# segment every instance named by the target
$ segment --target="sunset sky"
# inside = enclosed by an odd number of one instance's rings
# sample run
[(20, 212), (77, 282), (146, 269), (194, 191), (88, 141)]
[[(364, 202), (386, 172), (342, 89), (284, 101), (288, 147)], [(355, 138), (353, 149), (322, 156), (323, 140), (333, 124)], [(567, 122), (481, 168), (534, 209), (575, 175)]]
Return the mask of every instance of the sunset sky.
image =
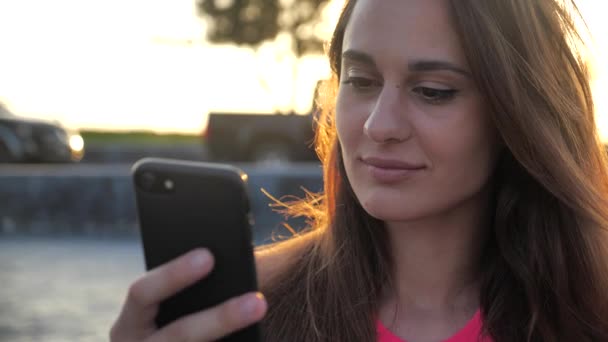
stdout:
[[(143, 129), (165, 132), (197, 133), (201, 131), (208, 111), (272, 112), (291, 108), (292, 64), (283, 52), (265, 46), (257, 56), (251, 50), (227, 46), (212, 46), (204, 41), (204, 23), (196, 16), (192, 0), (54, 0), (0, 0), (0, 99), (20, 115), (59, 120), (69, 127), (107, 129)], [(315, 82), (329, 73), (324, 57), (310, 57), (300, 63), (295, 104), (299, 113), (308, 111)], [(603, 16), (602, 0), (580, 0), (580, 6), (595, 38), (596, 57), (598, 61), (608, 61), (608, 21)], [(603, 135), (608, 138), (608, 65), (599, 64), (595, 90), (600, 114), (598, 119)], [(336, 0), (327, 11), (328, 24), (324, 31), (327, 38), (343, 0)]]

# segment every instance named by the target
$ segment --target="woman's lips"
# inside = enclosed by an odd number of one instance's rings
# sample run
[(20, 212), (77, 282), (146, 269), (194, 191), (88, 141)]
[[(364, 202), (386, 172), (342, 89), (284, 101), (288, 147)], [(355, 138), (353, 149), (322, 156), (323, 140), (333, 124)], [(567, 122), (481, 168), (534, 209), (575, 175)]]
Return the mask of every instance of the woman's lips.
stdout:
[(418, 173), (427, 167), (423, 164), (385, 158), (373, 157), (361, 158), (361, 159), (371, 176), (376, 180), (382, 183), (394, 183), (409, 178), (415, 174)]

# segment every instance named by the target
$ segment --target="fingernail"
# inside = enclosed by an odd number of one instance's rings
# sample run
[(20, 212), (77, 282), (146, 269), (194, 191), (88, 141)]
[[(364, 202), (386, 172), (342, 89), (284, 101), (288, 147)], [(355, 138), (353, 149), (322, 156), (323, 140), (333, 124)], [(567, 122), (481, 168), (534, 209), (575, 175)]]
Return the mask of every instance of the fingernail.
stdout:
[(242, 314), (243, 318), (248, 319), (252, 317), (256, 312), (261, 302), (264, 298), (261, 293), (257, 293), (254, 295), (248, 295), (241, 305), (240, 309)]
[(190, 261), (192, 267), (195, 269), (201, 268), (203, 266), (207, 264), (210, 258), (210, 254), (208, 250), (203, 249), (203, 250), (195, 252)]

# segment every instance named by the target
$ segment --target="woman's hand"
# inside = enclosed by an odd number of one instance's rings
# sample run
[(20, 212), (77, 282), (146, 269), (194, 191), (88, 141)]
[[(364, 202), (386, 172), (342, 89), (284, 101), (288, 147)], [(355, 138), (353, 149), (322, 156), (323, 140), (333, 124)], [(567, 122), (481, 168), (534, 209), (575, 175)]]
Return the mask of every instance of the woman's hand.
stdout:
[(161, 302), (208, 275), (213, 268), (214, 260), (210, 252), (205, 249), (196, 249), (168, 263), (150, 271), (131, 285), (121, 312), (110, 332), (110, 341), (115, 342), (127, 342), (144, 341), (148, 342), (201, 341), (214, 341), (259, 321), (264, 317), (267, 309), (266, 301), (260, 293), (249, 293), (231, 299), (215, 307), (183, 317), (169, 324), (161, 329), (157, 329), (154, 320)]

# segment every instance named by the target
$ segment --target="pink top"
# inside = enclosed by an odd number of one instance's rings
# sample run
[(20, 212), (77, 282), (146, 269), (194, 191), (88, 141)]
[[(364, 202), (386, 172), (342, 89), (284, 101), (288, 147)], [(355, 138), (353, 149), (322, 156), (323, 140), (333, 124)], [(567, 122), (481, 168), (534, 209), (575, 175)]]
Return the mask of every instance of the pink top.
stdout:
[[(482, 323), (479, 309), (469, 322), (459, 331), (451, 337), (442, 342), (477, 342), (481, 331)], [(396, 336), (391, 332), (378, 320), (377, 322), (378, 342), (408, 342)], [(479, 338), (479, 342), (493, 342), (489, 337)]]

